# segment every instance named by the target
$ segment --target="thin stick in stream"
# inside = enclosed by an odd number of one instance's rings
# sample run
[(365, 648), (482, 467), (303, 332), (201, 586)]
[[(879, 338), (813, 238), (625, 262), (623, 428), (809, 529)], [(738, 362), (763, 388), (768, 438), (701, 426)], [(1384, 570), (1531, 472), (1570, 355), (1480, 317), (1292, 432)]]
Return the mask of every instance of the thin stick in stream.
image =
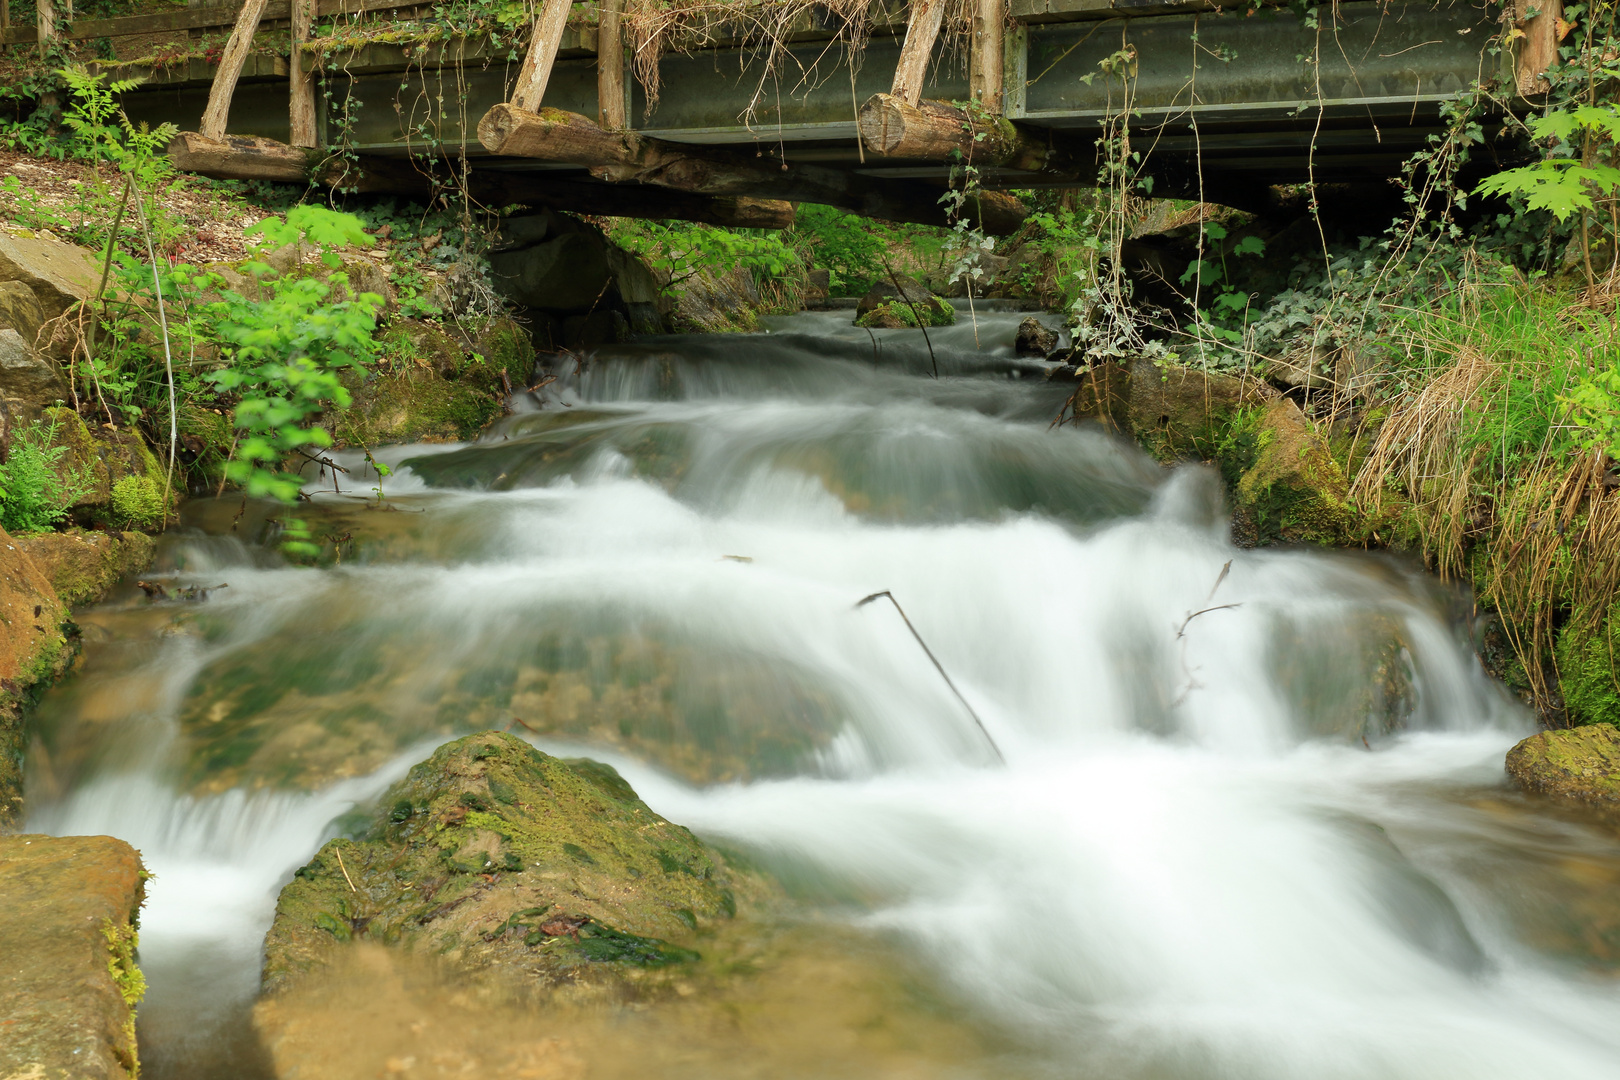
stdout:
[(1005, 758), (979, 716), (956, 686), (910, 620), (897, 600), (888, 589), (864, 597), (855, 606), (857, 610), (880, 598), (888, 598), (894, 606), (912, 635), (937, 670), (948, 687), (965, 708), (999, 761), (1005, 765)]
[(929, 353), (934, 377), (937, 381), (939, 377), (937, 362), (924, 321), (914, 302), (913, 303), (899, 283), (885, 256), (880, 256), (883, 266), (900, 298), (906, 302), (918, 324), (918, 328), (922, 331)]

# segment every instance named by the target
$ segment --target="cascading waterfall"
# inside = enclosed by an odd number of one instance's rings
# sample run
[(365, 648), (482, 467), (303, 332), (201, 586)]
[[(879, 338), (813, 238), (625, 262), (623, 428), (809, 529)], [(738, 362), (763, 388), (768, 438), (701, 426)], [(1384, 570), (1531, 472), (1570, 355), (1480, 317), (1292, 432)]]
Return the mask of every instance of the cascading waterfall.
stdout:
[[(1067, 391), (1009, 353), (1014, 318), (998, 314), (932, 333), (940, 380), (917, 333), (857, 331), (828, 314), (781, 319), (769, 335), (657, 340), (600, 351), (474, 445), (387, 449), (395, 474), (379, 481), (351, 454), (348, 475), (311, 477), (311, 520), (338, 540), (336, 566), (290, 569), (253, 542), (266, 511), (238, 501), (197, 502), (163, 558), (188, 583), (230, 585), (196, 608), (118, 607), (89, 615), (83, 673), (46, 699), (31, 769), (33, 830), (117, 835), (138, 846), (155, 874), (141, 934), (151, 991), (141, 1021), (148, 1076), (254, 1075), (245, 1017), (277, 888), (342, 822), (445, 737), (522, 720), (540, 743), (610, 760), (660, 814), (753, 854), (835, 921), (904, 943), (948, 1000), (1023, 1047), (1016, 1064), (960, 1062), (960, 1075), (1358, 1080), (1620, 1076), (1620, 991), (1585, 931), (1545, 932), (1593, 908), (1580, 883), (1620, 868), (1620, 843), (1538, 811), (1502, 789), (1501, 756), (1531, 722), (1477, 667), (1450, 592), (1396, 560), (1309, 551), (1238, 551), (1228, 544), (1216, 479), (1198, 466), (1165, 472), (1103, 431), (1047, 427)], [(1007, 758), (1003, 767), (891, 607), (854, 602), (884, 588), (896, 595)]]

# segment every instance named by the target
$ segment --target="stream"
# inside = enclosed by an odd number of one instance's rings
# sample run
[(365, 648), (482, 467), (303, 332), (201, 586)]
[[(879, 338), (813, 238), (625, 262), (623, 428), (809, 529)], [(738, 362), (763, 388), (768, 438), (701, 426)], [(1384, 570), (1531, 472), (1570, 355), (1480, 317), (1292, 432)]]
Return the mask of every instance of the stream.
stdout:
[[(120, 836), (140, 849), (151, 872), (139, 954), (151, 987), (138, 1022), (148, 1080), (269, 1076), (269, 1060), (250, 1024), (263, 940), (281, 884), (389, 784), (446, 739), (492, 726), (615, 765), (655, 811), (770, 868), (822, 931), (794, 962), (850, 957), (837, 992), (808, 980), (754, 1027), (690, 1024), (680, 1048), (622, 1027), (574, 1037), (591, 1075), (1069, 1077), (1091, 1080), (1579, 1080), (1620, 1077), (1620, 840), (1517, 795), (1503, 781), (1502, 756), (1534, 723), (1477, 664), (1466, 598), (1393, 556), (1231, 546), (1218, 476), (1200, 465), (1165, 470), (1100, 427), (1049, 427), (1069, 389), (1011, 352), (1018, 314), (983, 312), (948, 329), (867, 333), (838, 311), (771, 319), (769, 333), (644, 340), (600, 350), (471, 445), (385, 448), (386, 479), (345, 453), (346, 474), (310, 473), (303, 515), (337, 554), (319, 569), (289, 567), (263, 542), (270, 509), (231, 498), (190, 502), (152, 572), (214, 589), (204, 604), (149, 605), (132, 586), (82, 616), (86, 653), (77, 675), (45, 696), (29, 761), (30, 831)], [(972, 710), (964, 708), (889, 602), (856, 603), (890, 590)], [(390, 1075), (461, 1075), (409, 1058)], [(884, 1053), (857, 1050), (886, 1024)]]

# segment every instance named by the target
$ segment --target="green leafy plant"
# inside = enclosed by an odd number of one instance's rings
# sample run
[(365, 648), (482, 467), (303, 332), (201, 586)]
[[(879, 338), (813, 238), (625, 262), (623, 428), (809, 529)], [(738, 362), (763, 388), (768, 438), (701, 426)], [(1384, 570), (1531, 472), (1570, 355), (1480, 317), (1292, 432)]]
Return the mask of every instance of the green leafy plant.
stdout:
[(0, 525), (13, 534), (48, 531), (65, 518), (70, 507), (95, 488), (88, 469), (75, 467), (62, 460), (69, 452), (68, 446), (54, 445), (58, 429), (55, 420), (33, 423), (17, 431), (5, 460), (0, 466)]
[(1544, 158), (1532, 164), (1501, 171), (1483, 180), (1475, 190), (1485, 195), (1522, 196), (1530, 210), (1547, 210), (1561, 223), (1575, 213), (1594, 209), (1594, 198), (1612, 196), (1620, 186), (1620, 169), (1600, 158), (1613, 155), (1615, 148), (1620, 146), (1620, 113), (1611, 102), (1552, 111), (1528, 123), (1533, 138), (1553, 145)]
[[(287, 274), (271, 277), (268, 265), (252, 263), (264, 286), (258, 300), (231, 291), (207, 307), (207, 316), (222, 345), (227, 363), (210, 374), (211, 383), (223, 394), (238, 398), (233, 418), (240, 435), (233, 458), (226, 465), (226, 476), (244, 487), (248, 495), (294, 503), (302, 483), (300, 475), (285, 468), (286, 459), (302, 450), (331, 446), (331, 436), (312, 421), (323, 409), (347, 407), (351, 396), (340, 380), (340, 371), (372, 361), (378, 347), (373, 335), (383, 298), (365, 292), (352, 299), (332, 300), (334, 291), (347, 289), (347, 275), (332, 271), (327, 281)], [(319, 206), (300, 206), (290, 211), (285, 219), (268, 219), (249, 231), (261, 238), (261, 247), (312, 246), (328, 269), (342, 264), (333, 247), (372, 242), (357, 218)], [(302, 521), (285, 520), (283, 548), (298, 555), (315, 553)]]
[(706, 270), (723, 272), (739, 268), (748, 270), (763, 278), (779, 277), (800, 265), (798, 253), (776, 233), (759, 230), (734, 230), (687, 222), (625, 221), (616, 232), (614, 238), (623, 247), (646, 260), (665, 280), (664, 288), (669, 289)]

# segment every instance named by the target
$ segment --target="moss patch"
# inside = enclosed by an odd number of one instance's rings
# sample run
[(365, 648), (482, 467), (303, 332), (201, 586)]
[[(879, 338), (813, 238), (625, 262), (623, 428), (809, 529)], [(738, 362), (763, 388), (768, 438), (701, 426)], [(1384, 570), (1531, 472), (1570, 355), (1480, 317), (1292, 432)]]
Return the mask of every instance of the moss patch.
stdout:
[(1559, 632), (1554, 650), (1560, 689), (1567, 717), (1572, 724), (1620, 724), (1620, 672), (1616, 668), (1616, 642), (1613, 636), (1617, 609), (1611, 608), (1607, 616), (1595, 631), (1573, 622)]
[(1233, 487), (1236, 498), (1255, 524), (1261, 538), (1328, 544), (1343, 543), (1353, 533), (1356, 516), (1346, 500), (1347, 480), (1327, 445), (1293, 402), (1283, 398), (1258, 409), (1245, 410), (1232, 423), (1222, 441), (1222, 465), (1230, 480), (1232, 472), (1244, 468)]
[(487, 732), (448, 743), (382, 797), (376, 817), (357, 840), (332, 840), (283, 890), (266, 944), (265, 987), (278, 992), (300, 974), (325, 964), (337, 944), (364, 937), (440, 955), (473, 969), (498, 966), (523, 973), (544, 986), (565, 981), (623, 989), (627, 971), (678, 965), (697, 956), (692, 947), (706, 927), (734, 918), (740, 902), (764, 897), (764, 883), (734, 870), (688, 831), (653, 814), (611, 767), (588, 761), (562, 761), (506, 734)]

